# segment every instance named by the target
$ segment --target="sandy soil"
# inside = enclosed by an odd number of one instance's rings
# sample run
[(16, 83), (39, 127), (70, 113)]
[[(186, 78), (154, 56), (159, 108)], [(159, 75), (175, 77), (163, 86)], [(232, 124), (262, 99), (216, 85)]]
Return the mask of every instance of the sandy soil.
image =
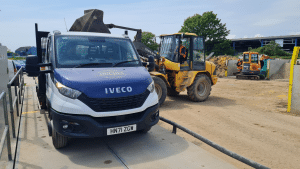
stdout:
[[(163, 105), (160, 109), (160, 115), (190, 129), (195, 132), (228, 149), (245, 157), (271, 168), (276, 168), (280, 169), (285, 168), (300, 168), (300, 115), (286, 113), (288, 90), (288, 80), (261, 81), (251, 80), (237, 80), (233, 78), (220, 78), (215, 86), (213, 86), (210, 97), (204, 102), (191, 102), (188, 98), (186, 92), (182, 92), (178, 97), (168, 97)], [(233, 164), (239, 168), (252, 168), (217, 151), (204, 143), (179, 130), (177, 134), (223, 159)], [(171, 130), (172, 126), (163, 122), (159, 122), (159, 125)]]

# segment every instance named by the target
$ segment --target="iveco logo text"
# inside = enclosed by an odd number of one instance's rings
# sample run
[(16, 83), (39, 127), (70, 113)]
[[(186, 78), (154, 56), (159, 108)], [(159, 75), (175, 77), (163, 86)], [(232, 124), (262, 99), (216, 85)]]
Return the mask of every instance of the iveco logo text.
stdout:
[(109, 88), (105, 88), (105, 92), (106, 94), (111, 93), (111, 94), (114, 93), (121, 93), (132, 92), (132, 87), (128, 86), (129, 87), (123, 87)]

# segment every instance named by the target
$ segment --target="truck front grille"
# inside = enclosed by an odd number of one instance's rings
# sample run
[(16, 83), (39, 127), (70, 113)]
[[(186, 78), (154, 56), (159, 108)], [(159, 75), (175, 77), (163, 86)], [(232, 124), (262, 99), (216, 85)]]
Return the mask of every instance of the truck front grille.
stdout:
[(86, 95), (83, 93), (77, 98), (88, 106), (93, 110), (97, 112), (101, 112), (114, 111), (130, 109), (141, 107), (144, 103), (150, 93), (151, 92), (146, 89), (145, 92), (144, 92), (140, 94), (131, 96), (114, 98), (91, 98)]
[(116, 123), (125, 122), (131, 122), (140, 120), (142, 118), (146, 111), (144, 111), (140, 112), (131, 114), (117, 116), (103, 117), (94, 117), (92, 118), (100, 124), (105, 125), (115, 124), (114, 125), (118, 124)]

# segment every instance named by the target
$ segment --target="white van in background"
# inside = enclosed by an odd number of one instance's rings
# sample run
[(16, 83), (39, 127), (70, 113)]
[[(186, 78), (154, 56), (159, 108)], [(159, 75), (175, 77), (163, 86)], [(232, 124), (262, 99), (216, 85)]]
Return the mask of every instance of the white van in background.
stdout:
[(14, 64), (13, 60), (8, 60), (8, 67), (9, 81), (11, 81), (11, 80), (16, 73), (17, 71), (15, 64)]

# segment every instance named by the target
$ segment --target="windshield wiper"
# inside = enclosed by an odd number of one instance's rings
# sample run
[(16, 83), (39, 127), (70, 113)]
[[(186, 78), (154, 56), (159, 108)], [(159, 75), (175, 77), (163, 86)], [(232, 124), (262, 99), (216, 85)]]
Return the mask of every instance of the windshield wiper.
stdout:
[(80, 64), (72, 68), (86, 67), (85, 66), (101, 65), (107, 65), (108, 64), (112, 65), (112, 63), (88, 63), (86, 64)]
[(114, 67), (120, 64), (131, 62), (135, 62), (140, 60), (127, 60), (129, 61), (125, 61), (119, 62), (113, 65), (112, 67)]

